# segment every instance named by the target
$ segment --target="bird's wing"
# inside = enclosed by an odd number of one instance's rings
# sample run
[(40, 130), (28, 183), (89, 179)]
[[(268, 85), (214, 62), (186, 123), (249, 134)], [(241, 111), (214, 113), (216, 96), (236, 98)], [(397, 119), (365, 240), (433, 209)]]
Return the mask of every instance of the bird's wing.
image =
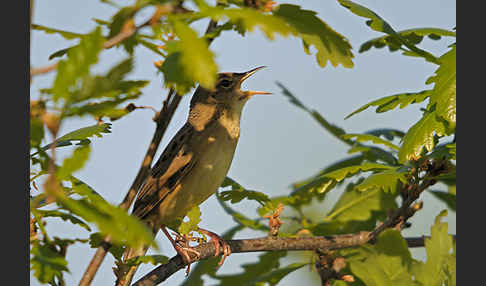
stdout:
[(153, 209), (158, 206), (163, 199), (177, 186), (179, 181), (192, 169), (196, 161), (193, 157), (193, 153), (188, 150), (188, 145), (183, 142), (188, 142), (194, 131), (190, 125), (184, 125), (179, 131), (168, 145), (161, 155), (159, 159), (152, 169), (151, 174), (142, 186), (135, 202), (132, 214), (139, 218), (143, 218)]

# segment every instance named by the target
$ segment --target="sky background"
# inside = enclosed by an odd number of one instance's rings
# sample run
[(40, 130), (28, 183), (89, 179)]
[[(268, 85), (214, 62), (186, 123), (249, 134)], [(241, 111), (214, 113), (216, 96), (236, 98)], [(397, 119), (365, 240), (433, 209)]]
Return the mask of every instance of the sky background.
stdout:
[[(380, 114), (369, 110), (344, 121), (345, 116), (360, 106), (378, 98), (398, 93), (419, 91), (431, 87), (424, 84), (437, 67), (419, 58), (408, 57), (382, 49), (373, 49), (363, 54), (358, 53), (360, 45), (368, 40), (382, 35), (365, 25), (366, 19), (355, 15), (335, 1), (308, 0), (304, 1), (277, 1), (281, 3), (298, 4), (304, 9), (317, 11), (319, 17), (349, 40), (353, 48), (354, 68), (333, 67), (329, 64), (324, 68), (319, 67), (314, 56), (305, 54), (300, 39), (278, 37), (271, 42), (257, 29), (243, 37), (235, 32), (225, 32), (211, 44), (220, 71), (241, 72), (263, 65), (269, 66), (246, 81), (243, 88), (273, 92), (272, 96), (255, 96), (246, 105), (241, 122), (241, 135), (234, 159), (228, 175), (247, 188), (264, 192), (270, 196), (289, 194), (291, 183), (309, 177), (330, 164), (347, 156), (347, 147), (319, 126), (309, 115), (288, 102), (275, 82), (280, 82), (307, 106), (318, 111), (326, 120), (343, 128), (349, 133), (360, 133), (377, 128), (396, 128), (405, 131), (420, 118), (420, 109), (426, 104), (416, 104), (403, 109)], [(111, 203), (118, 204), (124, 196), (137, 172), (154, 130), (153, 112), (149, 109), (135, 111), (112, 124), (112, 132), (101, 139), (93, 138), (91, 157), (84, 169), (74, 174), (90, 185)], [(424, 27), (451, 29), (456, 26), (456, 2), (451, 0), (369, 1), (355, 1), (369, 8), (386, 20), (396, 30)], [(116, 12), (115, 8), (94, 0), (74, 1), (64, 0), (35, 1), (33, 23), (79, 33), (89, 33), (95, 26), (94, 18), (108, 20)], [(135, 49), (135, 67), (128, 78), (151, 80), (135, 104), (152, 106), (159, 110), (167, 94), (153, 64), (160, 57), (142, 46)], [(34, 30), (31, 37), (31, 63), (34, 68), (51, 64), (47, 57), (54, 52), (75, 44), (57, 35), (50, 35)], [(413, 226), (403, 232), (404, 236), (428, 235), (435, 216), (446, 206), (426, 193), (421, 197), (425, 208), (411, 219)], [(230, 216), (223, 211), (214, 196), (201, 205), (202, 217), (201, 227), (222, 233), (234, 224)], [(95, 250), (84, 245), (78, 244), (69, 248), (67, 256), (71, 273), (64, 276), (68, 285), (77, 285)], [(186, 120), (191, 93), (183, 98), (157, 153), (157, 157), (172, 137)], [(92, 69), (92, 73), (104, 73), (127, 56), (121, 47), (101, 52), (99, 63)], [(88, 232), (50, 219), (46, 227), (48, 232), (63, 237), (88, 237)], [(217, 272), (223, 274), (241, 271), (240, 264), (255, 261), (258, 254), (233, 254)], [(279, 285), (292, 285), (297, 281), (310, 285), (319, 285), (315, 274), (305, 267), (283, 278)], [(111, 269), (115, 260), (108, 254), (91, 285), (113, 285), (115, 277)], [(420, 46), (439, 57), (455, 39), (444, 38), (439, 41), (424, 39)], [(60, 135), (95, 123), (91, 117), (67, 119), (61, 126)], [(39, 89), (51, 86), (55, 73), (34, 77), (30, 89), (32, 100), (39, 96)], [(166, 238), (160, 233), (157, 238), (162, 254), (172, 257), (175, 253)], [(243, 202), (233, 206), (238, 210), (254, 218), (256, 203)], [(179, 284), (184, 278), (184, 271), (180, 271), (167, 280), (168, 285)], [(456, 234), (456, 214), (449, 210), (449, 233)], [(248, 238), (264, 235), (251, 231), (242, 231), (235, 238)], [(143, 265), (138, 271), (134, 281), (155, 267), (151, 265)], [(205, 30), (208, 21), (200, 21), (192, 26), (201, 33)], [(149, 17), (153, 11), (149, 9), (140, 12), (137, 23)], [(285, 265), (303, 257), (293, 254), (280, 262)], [(413, 249), (413, 256), (422, 260), (425, 252), (421, 249)], [(72, 148), (60, 148), (60, 158), (69, 154)], [(313, 208), (325, 214), (330, 209), (326, 205)], [(335, 189), (330, 196), (331, 202), (339, 197), (340, 191)], [(135, 1), (114, 1), (122, 5), (129, 5)], [(39, 284), (31, 274), (31, 286)]]

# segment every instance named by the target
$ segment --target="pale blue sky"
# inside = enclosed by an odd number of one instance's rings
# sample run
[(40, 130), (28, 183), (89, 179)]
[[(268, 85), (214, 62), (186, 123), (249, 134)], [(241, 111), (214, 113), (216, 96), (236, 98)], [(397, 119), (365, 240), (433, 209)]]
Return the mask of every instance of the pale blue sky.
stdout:
[[(426, 88), (425, 81), (437, 67), (421, 59), (407, 57), (379, 48), (360, 55), (357, 50), (364, 41), (383, 35), (365, 26), (366, 19), (356, 16), (335, 1), (303, 1), (286, 1), (314, 11), (334, 29), (348, 38), (353, 48), (355, 68), (349, 69), (329, 65), (323, 69), (318, 66), (314, 56), (305, 54), (300, 39), (279, 37), (274, 41), (269, 41), (257, 30), (242, 37), (235, 32), (226, 32), (211, 45), (220, 71), (245, 71), (260, 65), (269, 66), (244, 83), (247, 89), (271, 91), (275, 95), (255, 97), (245, 107), (241, 124), (241, 136), (229, 175), (244, 186), (271, 195), (287, 194), (291, 183), (314, 174), (327, 165), (346, 156), (347, 147), (327, 133), (308, 115), (289, 103), (281, 93), (275, 82), (280, 81), (305, 104), (318, 111), (329, 121), (342, 127), (349, 132), (362, 132), (376, 128), (394, 127), (405, 131), (420, 117), (419, 105), (382, 114), (366, 111), (345, 121), (345, 116), (358, 107), (374, 99), (397, 93), (418, 91)], [(93, 138), (91, 160), (77, 175), (112, 203), (119, 203), (133, 180), (154, 130), (153, 111), (137, 110), (119, 121), (113, 122), (111, 134), (105, 135), (103, 139)], [(395, 30), (422, 27), (433, 27), (451, 29), (456, 26), (456, 2), (451, 0), (371, 1), (355, 1), (371, 9), (390, 23)], [(35, 2), (33, 23), (80, 33), (90, 32), (95, 26), (92, 18), (109, 19), (117, 10), (96, 0), (75, 1), (61, 0), (37, 1)], [(158, 110), (168, 91), (162, 89), (161, 76), (157, 74), (153, 64), (159, 57), (143, 47), (135, 49), (135, 68), (129, 78), (151, 80), (135, 104), (155, 106)], [(75, 41), (68, 41), (59, 36), (32, 31), (31, 60), (33, 68), (49, 64), (48, 56), (58, 50), (72, 45)], [(413, 227), (403, 233), (410, 236), (428, 234), (433, 218), (446, 206), (426, 194), (423, 198), (425, 208), (412, 219)], [(220, 208), (216, 199), (212, 197), (201, 206), (203, 215), (201, 226), (219, 233), (233, 225), (232, 219)], [(67, 251), (71, 274), (65, 275), (68, 286), (77, 284), (94, 252), (85, 245), (76, 245)], [(93, 71), (102, 73), (127, 56), (121, 48), (104, 51)], [(186, 119), (190, 96), (185, 96), (161, 145), (162, 149)], [(49, 220), (47, 230), (64, 237), (87, 236), (85, 230)], [(112, 285), (115, 278), (112, 271), (113, 259), (108, 255), (92, 285)], [(228, 273), (236, 271), (242, 263), (254, 260), (257, 254), (236, 254), (230, 256), (218, 273)], [(426, 40), (419, 46), (439, 56), (456, 39), (446, 38), (439, 41)], [(37, 97), (39, 88), (50, 87), (55, 73), (35, 77), (31, 86), (31, 98)], [(95, 123), (91, 118), (76, 118), (65, 122), (61, 134)], [(294, 280), (307, 281), (310, 272), (306, 267), (288, 276), (278, 285), (291, 285)], [(174, 256), (174, 252), (164, 236), (158, 235), (162, 255)], [(234, 207), (253, 218), (255, 203), (240, 203)], [(456, 233), (456, 215), (450, 211), (447, 220), (450, 224), (450, 233)], [(171, 285), (181, 282), (184, 275), (182, 270), (167, 281)], [(254, 237), (263, 234), (246, 231), (237, 234), (237, 238)], [(134, 279), (139, 278), (154, 266), (142, 266)], [(199, 31), (205, 29), (206, 21), (193, 26)], [(152, 11), (142, 11), (141, 17), (148, 17)], [(115, 1), (123, 5), (130, 4), (135, 1)], [(423, 257), (423, 251), (413, 251), (417, 257)], [(31, 285), (38, 285), (37, 281), (31, 277)], [(68, 155), (69, 147), (59, 152)]]

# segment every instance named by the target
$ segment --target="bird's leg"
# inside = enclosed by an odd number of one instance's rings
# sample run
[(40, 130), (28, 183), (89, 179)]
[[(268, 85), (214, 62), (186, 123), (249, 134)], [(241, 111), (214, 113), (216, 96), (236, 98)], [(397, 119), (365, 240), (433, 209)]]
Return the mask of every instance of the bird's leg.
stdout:
[(215, 256), (218, 256), (220, 253), (220, 243), (223, 249), (223, 256), (219, 263), (218, 262), (218, 266), (221, 266), (224, 262), (227, 256), (231, 255), (231, 249), (228, 243), (224, 240), (218, 235), (213, 232), (198, 227), (198, 231), (206, 235), (207, 235), (211, 238), (210, 242), (213, 242), (215, 246)]
[(183, 238), (182, 237), (182, 240), (180, 235), (176, 238), (177, 242), (175, 241), (167, 231), (164, 225), (161, 228), (164, 233), (168, 238), (174, 248), (179, 255), (181, 256), (184, 263), (187, 264), (186, 272), (186, 276), (189, 274), (190, 270), (191, 260), (189, 256), (188, 252), (195, 253), (196, 257), (200, 257), (200, 253), (191, 248), (188, 244), (187, 240)]

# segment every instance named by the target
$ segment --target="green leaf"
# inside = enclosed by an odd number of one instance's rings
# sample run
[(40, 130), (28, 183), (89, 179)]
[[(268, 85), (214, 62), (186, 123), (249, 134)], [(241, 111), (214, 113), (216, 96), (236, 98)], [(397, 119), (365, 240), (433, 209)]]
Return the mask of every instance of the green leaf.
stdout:
[(368, 134), (373, 135), (378, 137), (382, 136), (386, 139), (390, 141), (394, 140), (396, 138), (404, 138), (402, 137), (406, 134), (403, 131), (395, 129), (387, 128), (378, 128), (380, 129), (375, 129), (365, 132), (365, 134)]
[(347, 119), (354, 115), (363, 111), (372, 106), (376, 106), (376, 113), (381, 113), (392, 110), (398, 106), (402, 109), (411, 104), (415, 103), (420, 103), (424, 101), (433, 94), (431, 90), (425, 90), (420, 92), (414, 93), (402, 93), (384, 97), (373, 101), (369, 103), (362, 106), (345, 117)]
[[(415, 276), (416, 280), (424, 285), (442, 285), (446, 279), (446, 273), (454, 271), (454, 277), (455, 275), (455, 255), (452, 254), (453, 246), (452, 236), (448, 234), (448, 224), (441, 222), (441, 218), (447, 215), (447, 211), (443, 210), (436, 218), (435, 223), (431, 228), (431, 238), (425, 238), (425, 247), (427, 254), (427, 258), (425, 263), (420, 261), (413, 265), (412, 271)], [(453, 269), (449, 269), (450, 263), (451, 263), (450, 259), (453, 259)]]
[(428, 52), (425, 51), (418, 48), (404, 37), (398, 33), (383, 19), (378, 15), (369, 9), (361, 5), (355, 3), (349, 0), (338, 0), (340, 4), (344, 7), (349, 9), (353, 13), (359, 16), (364, 17), (370, 19), (365, 23), (373, 30), (387, 34), (400, 43), (404, 45), (412, 52), (419, 56), (424, 57), (428, 61), (435, 63), (439, 63), (438, 62), (437, 58)]
[(432, 190), (430, 191), (429, 191), (432, 195), (441, 201), (445, 203), (448, 207), (454, 211), (456, 211), (456, 195), (452, 193), (448, 193), (441, 191), (436, 191)]
[(335, 221), (339, 222), (356, 221), (364, 221), (369, 220), (372, 216), (374, 211), (385, 210), (391, 208), (396, 205), (394, 200), (395, 196), (382, 192), (377, 188), (365, 193), (353, 189), (345, 191), (338, 200), (330, 213), (325, 217), (324, 222), (328, 222)]
[(44, 126), (41, 119), (38, 117), (32, 117), (31, 115), (30, 120), (30, 148), (36, 147), (40, 145), (45, 134), (44, 131)]
[(396, 194), (399, 189), (398, 187), (400, 183), (403, 184), (407, 183), (407, 179), (406, 176), (409, 170), (402, 168), (395, 168), (397, 169), (386, 170), (372, 174), (366, 178), (363, 182), (355, 186), (356, 190), (365, 191), (370, 189), (377, 190), (382, 190), (387, 193)]
[[(437, 28), (417, 28), (413, 29), (410, 29), (399, 31), (396, 33), (409, 42), (414, 45), (421, 43), (424, 37), (427, 36), (433, 40), (439, 40), (443, 36), (456, 37), (456, 33), (448, 30)], [(379, 37), (368, 41), (362, 44), (359, 50), (360, 53), (367, 51), (372, 47), (377, 48), (383, 48), (384, 46), (388, 46), (390, 52), (393, 52), (402, 48), (402, 43), (391, 36), (387, 35), (385, 36)]]
[(101, 32), (101, 28), (97, 27), (94, 31), (88, 34), (82, 39), (78, 45), (68, 50), (67, 55), (67, 59), (59, 61), (57, 68), (57, 74), (52, 89), (54, 102), (62, 98), (69, 100), (70, 94), (70, 90), (74, 87), (78, 80), (88, 75), (91, 66), (98, 62), (98, 55), (103, 48), (104, 38)]
[(348, 139), (356, 138), (356, 142), (365, 142), (370, 141), (376, 144), (381, 144), (395, 150), (399, 150), (400, 148), (394, 144), (388, 141), (375, 136), (374, 135), (364, 134), (349, 133), (347, 134), (343, 134), (341, 137), (344, 139)]
[(209, 17), (214, 20), (221, 20), (228, 19), (230, 22), (235, 24), (238, 30), (237, 31), (244, 35), (245, 30), (252, 31), (257, 27), (263, 32), (268, 39), (272, 40), (275, 38), (275, 34), (279, 34), (283, 36), (287, 36), (295, 33), (294, 29), (288, 25), (285, 19), (271, 15), (263, 13), (254, 9), (246, 8), (240, 8), (236, 9), (232, 8), (214, 7), (206, 5), (199, 5), (200, 13), (196, 13), (195, 17)]
[(246, 189), (238, 183), (232, 179), (228, 177), (226, 177), (221, 186), (222, 188), (227, 187), (231, 187), (231, 190), (225, 191), (220, 192), (219, 194), (222, 200), (225, 201), (231, 200), (231, 203), (234, 204), (239, 202), (243, 200), (243, 199), (254, 200), (263, 206), (266, 202), (270, 200), (268, 196), (261, 192)]
[[(42, 146), (42, 150), (48, 150), (52, 144), (56, 144), (56, 149), (57, 147), (68, 146), (73, 145), (75, 141), (79, 141), (76, 145), (85, 145), (91, 142), (88, 138), (95, 136), (102, 138), (102, 133), (111, 133), (111, 123), (103, 123), (101, 124), (97, 124), (90, 126), (81, 128), (74, 131), (68, 133), (60, 137), (53, 142), (43, 147)], [(35, 153), (30, 156), (36, 155)]]
[(349, 140), (344, 140), (341, 136), (346, 133), (343, 129), (327, 121), (320, 113), (315, 110), (312, 110), (307, 107), (290, 92), (282, 83), (276, 82), (276, 83), (282, 90), (283, 95), (289, 98), (290, 102), (305, 111), (309, 114), (325, 129), (330, 133), (340, 140), (349, 145), (354, 144)]
[(65, 271), (69, 272), (67, 265), (68, 264), (64, 256), (62, 255), (52, 246), (48, 244), (35, 244), (30, 251), (31, 257), (30, 262), (31, 268), (34, 272), (34, 276), (42, 283), (49, 283), (54, 282), (54, 278), (57, 277), (61, 281), (63, 276), (62, 272)]
[(82, 227), (88, 231), (91, 231), (91, 229), (84, 221), (73, 215), (59, 210), (38, 210), (40, 209), (36, 210), (42, 217), (56, 217), (60, 218), (65, 221), (69, 221), (74, 224), (76, 224)]
[(267, 231), (268, 231), (268, 227), (259, 223), (258, 220), (255, 220), (251, 219), (244, 215), (234, 210), (230, 207), (222, 200), (222, 199), (218, 192), (216, 195), (218, 201), (223, 208), (223, 210), (227, 213), (232, 216), (233, 220), (238, 224), (249, 228), (254, 230)]
[(454, 44), (450, 50), (439, 58), (440, 64), (439, 68), (435, 71), (435, 76), (430, 77), (426, 82), (426, 84), (435, 83), (430, 100), (430, 105), (436, 104), (436, 112), (437, 116), (446, 121), (447, 125), (448, 135), (454, 132), (456, 125), (456, 45)]
[[(109, 33), (108, 38), (112, 38), (121, 33), (123, 27), (127, 21), (133, 20), (133, 18), (140, 8), (136, 5), (132, 6), (127, 6), (117, 10), (119, 11), (111, 17), (111, 22), (109, 25)], [(118, 46), (121, 44), (124, 48), (130, 55), (133, 54), (134, 48), (136, 44), (136, 32), (134, 34), (117, 45)]]
[(192, 231), (196, 231), (198, 227), (198, 225), (201, 220), (200, 215), (201, 217), (201, 212), (199, 206), (196, 206), (190, 210), (186, 215), (188, 219), (188, 221), (182, 221), (182, 222), (178, 229), (178, 233), (182, 235), (187, 234), (188, 234)]
[(48, 59), (51, 60), (55, 58), (64, 56), (72, 47), (68, 47), (70, 48), (65, 48), (57, 51), (53, 53), (50, 55), (49, 55)]
[[(108, 250), (113, 256), (116, 260), (121, 261), (123, 253), (124, 253), (125, 249), (121, 244), (113, 243), (114, 242), (110, 243), (111, 247)], [(90, 234), (89, 243), (91, 248), (97, 248), (102, 245), (104, 241), (104, 236), (100, 233), (98, 232)]]
[(302, 38), (303, 43), (306, 53), (310, 54), (310, 47), (313, 46), (317, 49), (316, 59), (319, 65), (324, 68), (328, 61), (335, 67), (340, 64), (344, 67), (349, 68), (353, 67), (352, 57), (354, 57), (351, 51), (351, 46), (346, 38), (332, 29), (332, 28), (316, 16), (316, 12), (309, 10), (303, 10), (299, 5), (285, 4), (280, 4), (277, 9), (273, 11), (273, 15), (282, 18), (297, 31), (297, 36)]
[(437, 121), (437, 115), (435, 111), (431, 111), (426, 113), (419, 121), (410, 128), (404, 137), (401, 147), (398, 153), (399, 162), (405, 162), (408, 160), (417, 160), (421, 155), (424, 148), (428, 152), (432, 151), (435, 145), (434, 134), (440, 137), (445, 135), (445, 128), (442, 122)]
[(216, 80), (218, 68), (214, 60), (214, 54), (209, 50), (207, 41), (203, 38), (198, 37), (197, 33), (186, 24), (184, 22), (172, 19), (171, 22), (179, 41), (172, 43), (172, 47), (169, 51), (169, 54), (160, 68), (164, 75), (164, 81), (166, 86), (175, 88), (180, 94), (187, 93), (193, 86), (196, 81), (203, 87), (210, 89), (214, 87)]
[(65, 38), (65, 39), (70, 40), (79, 38), (81, 39), (86, 35), (77, 33), (65, 31), (40, 25), (35, 24), (31, 24), (31, 28), (34, 30), (44, 31), (45, 33), (50, 34), (58, 34)]
[(273, 286), (278, 284), (284, 277), (293, 272), (301, 268), (310, 264), (311, 263), (293, 263), (284, 267), (280, 267), (268, 273), (263, 274), (256, 279), (252, 281), (252, 285), (256, 285), (261, 286), (269, 285)]
[(352, 272), (367, 285), (379, 286), (398, 285), (408, 286), (413, 285), (412, 276), (409, 272), (410, 266), (412, 262), (411, 256), (406, 242), (397, 230), (389, 229), (383, 232), (378, 238), (377, 244), (373, 247), (369, 247), (366, 251), (365, 259), (361, 261), (357, 260), (348, 261)]
[(168, 263), (169, 259), (167, 256), (161, 255), (148, 255), (144, 256), (137, 256), (130, 259), (124, 263), (128, 266), (135, 266), (144, 263), (150, 263), (154, 265), (164, 264)]
[(305, 191), (315, 192), (320, 193), (324, 193), (330, 190), (339, 182), (345, 179), (353, 176), (361, 172), (374, 171), (394, 169), (394, 167), (386, 165), (375, 163), (365, 162), (360, 165), (346, 167), (326, 173), (320, 175), (308, 183), (296, 189), (293, 193)]
[(241, 273), (229, 275), (215, 275), (214, 278), (219, 280), (218, 285), (222, 286), (245, 285), (255, 285), (255, 282), (262, 276), (266, 274), (270, 271), (274, 269), (279, 269), (280, 266), (279, 259), (287, 255), (287, 251), (276, 251), (274, 252), (268, 252), (263, 254), (259, 256), (257, 262), (244, 264), (240, 266), (244, 269)]
[(53, 192), (56, 196), (57, 202), (61, 207), (80, 217), (89, 222), (92, 222), (96, 224), (102, 235), (110, 235), (114, 244), (125, 244), (130, 247), (139, 247), (143, 245), (153, 245), (156, 249), (157, 247), (154, 241), (152, 233), (145, 224), (141, 222), (136, 218), (130, 215), (124, 210), (119, 207), (110, 204), (86, 184), (71, 176), (68, 180), (72, 183), (72, 190), (81, 198), (77, 199), (70, 198), (60, 192)]
[(59, 180), (63, 180), (71, 175), (76, 171), (82, 169), (89, 158), (90, 153), (90, 149), (89, 145), (85, 145), (75, 149), (71, 157), (65, 159), (62, 164), (60, 168), (56, 172), (56, 176)]

